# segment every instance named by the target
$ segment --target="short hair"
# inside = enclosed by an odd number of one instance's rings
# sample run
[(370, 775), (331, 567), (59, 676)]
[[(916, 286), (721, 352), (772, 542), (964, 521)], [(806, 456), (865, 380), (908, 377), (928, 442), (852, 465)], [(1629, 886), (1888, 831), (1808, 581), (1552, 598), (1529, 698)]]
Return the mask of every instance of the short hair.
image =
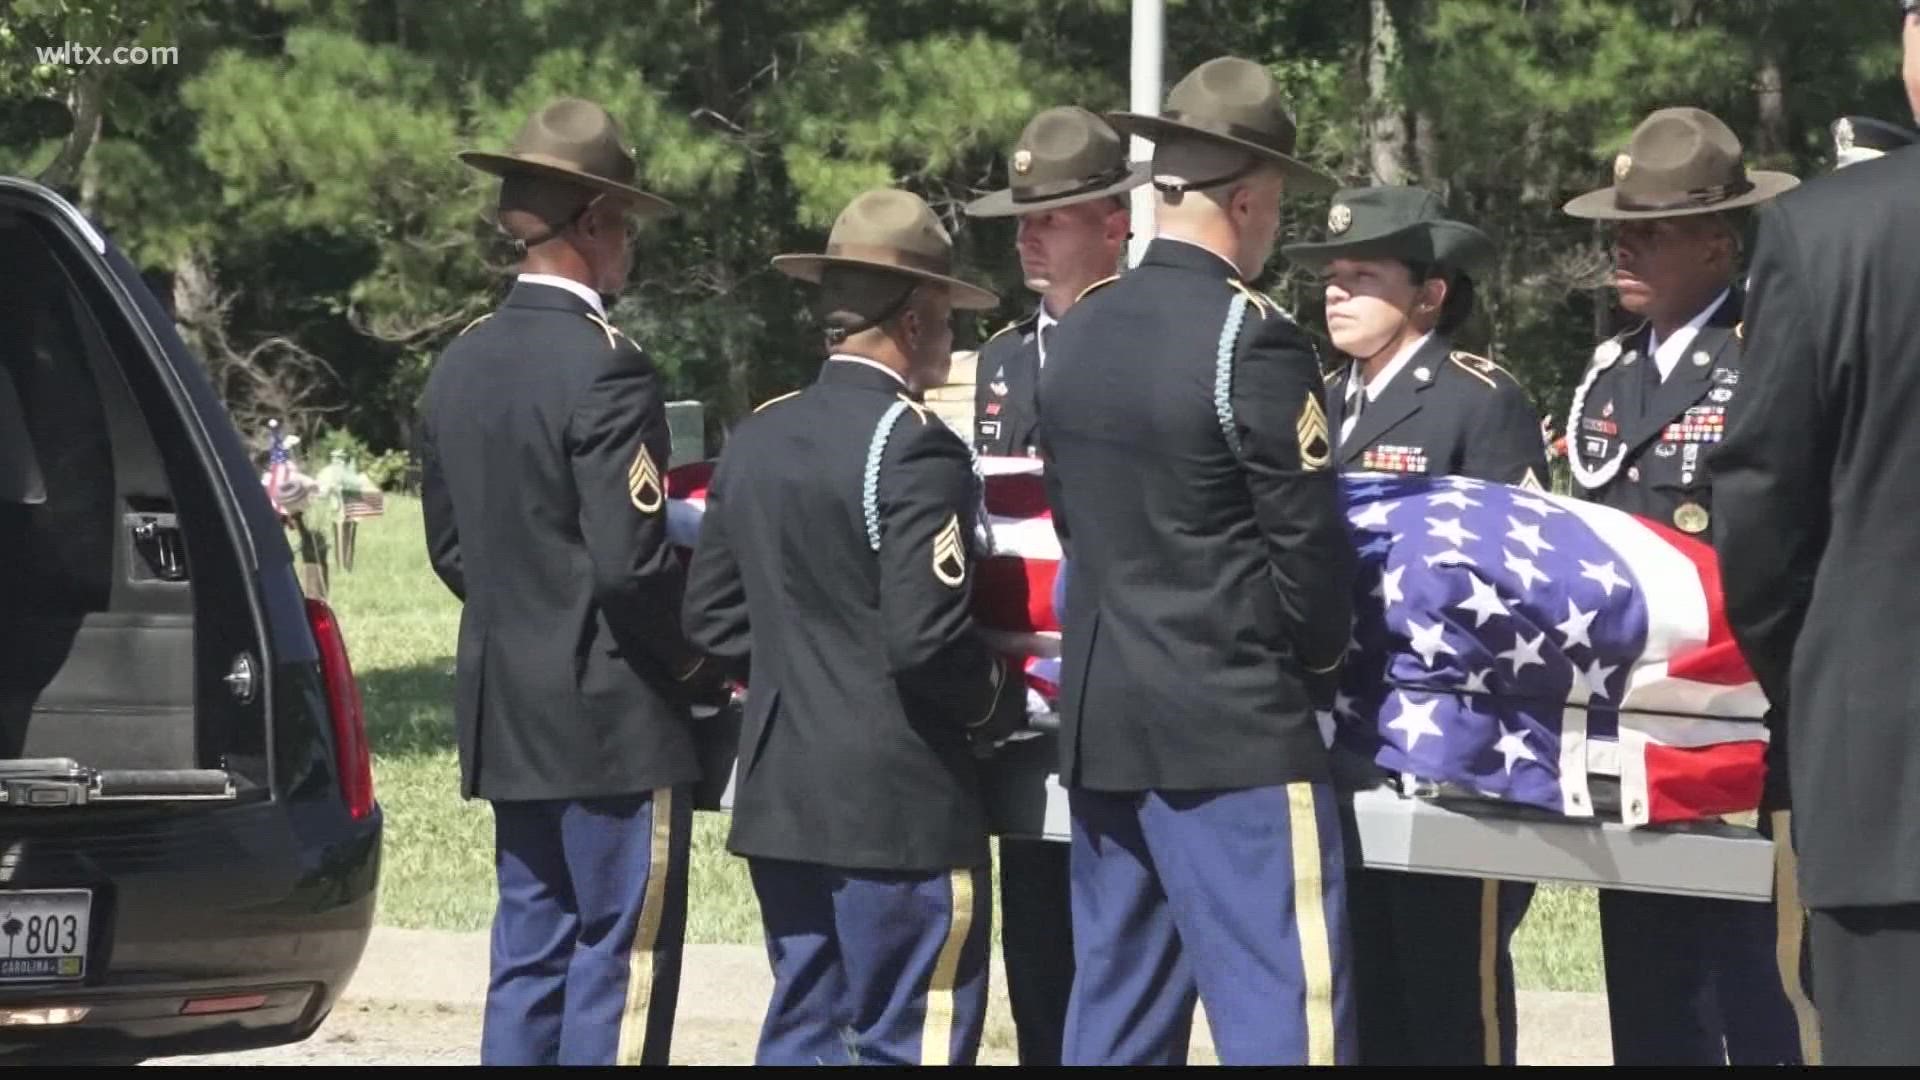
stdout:
[(877, 267), (830, 265), (822, 270), (815, 311), (825, 328), (830, 344), (837, 344), (857, 334), (880, 327), (910, 308), (910, 301), (924, 282), (918, 278)]
[(1436, 332), (1450, 335), (1462, 327), (1473, 314), (1475, 302), (1475, 288), (1471, 276), (1464, 271), (1439, 264), (1415, 261), (1407, 263), (1413, 282), (1417, 286), (1429, 280), (1440, 279), (1446, 283), (1447, 290), (1436, 326)]
[(515, 240), (525, 243), (537, 243), (551, 238), (583, 214), (596, 195), (594, 191), (581, 185), (550, 177), (513, 173), (503, 178), (497, 205), (497, 222), (502, 231)]
[(1207, 140), (1187, 138), (1174, 138), (1156, 144), (1152, 162), (1152, 176), (1155, 184), (1181, 185), (1185, 188), (1170, 193), (1161, 188), (1161, 195), (1171, 205), (1178, 205), (1186, 191), (1196, 192), (1218, 204), (1222, 203), (1228, 181), (1241, 181), (1260, 175), (1268, 165), (1250, 151)]

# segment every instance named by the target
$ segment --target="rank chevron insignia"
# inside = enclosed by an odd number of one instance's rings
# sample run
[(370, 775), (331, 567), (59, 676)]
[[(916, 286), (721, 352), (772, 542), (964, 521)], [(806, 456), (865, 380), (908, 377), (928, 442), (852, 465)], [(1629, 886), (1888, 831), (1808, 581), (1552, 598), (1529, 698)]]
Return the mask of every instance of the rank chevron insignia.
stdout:
[(949, 587), (957, 588), (965, 581), (966, 563), (965, 550), (957, 516), (953, 514), (934, 541), (932, 555), (932, 567), (936, 578)]
[(642, 445), (629, 470), (628, 481), (630, 498), (634, 506), (643, 513), (651, 514), (659, 511), (663, 505), (664, 497), (659, 471), (646, 446)]
[(1316, 395), (1309, 393), (1297, 422), (1296, 429), (1302, 464), (1308, 470), (1324, 469), (1330, 463), (1331, 449), (1327, 417)]

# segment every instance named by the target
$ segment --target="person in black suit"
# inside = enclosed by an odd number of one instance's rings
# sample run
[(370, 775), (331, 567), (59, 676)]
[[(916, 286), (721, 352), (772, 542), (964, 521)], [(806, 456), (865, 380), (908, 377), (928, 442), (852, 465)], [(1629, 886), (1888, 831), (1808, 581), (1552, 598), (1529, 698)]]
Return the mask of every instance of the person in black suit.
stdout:
[(1197, 994), (1224, 1063), (1351, 1063), (1354, 1054), (1344, 884), (1345, 852), (1313, 681), (1333, 678), (1348, 643), (1358, 556), (1346, 533), (1314, 346), (1292, 319), (1247, 285), (1273, 250), (1284, 188), (1331, 191), (1337, 184), (1293, 157), (1294, 128), (1271, 75), (1260, 65), (1228, 56), (1202, 65), (1172, 89), (1164, 116), (1109, 114), (1115, 129), (1153, 139), (1159, 232), (1134, 270), (1083, 297), (1062, 319), (1040, 386), (1040, 442), (1054, 523), (1071, 566), (1063, 632), (1059, 777), (1070, 797), (1075, 972), (1064, 1057), (1067, 1064), (1170, 1064), (1184, 1061)]
[[(1327, 405), (1339, 469), (1458, 476), (1540, 490), (1547, 454), (1532, 404), (1519, 384), (1493, 361), (1454, 349), (1451, 336), (1473, 313), (1471, 274), (1494, 256), (1493, 242), (1476, 227), (1448, 219), (1439, 196), (1417, 187), (1389, 186), (1342, 190), (1334, 195), (1324, 242), (1286, 245), (1283, 256), (1326, 280), (1327, 331), (1347, 361), (1327, 376)], [(1510, 941), (1532, 900), (1534, 884), (1354, 867), (1347, 876), (1358, 1002), (1360, 1064), (1497, 1065), (1516, 1063), (1516, 1007)], [(1358, 776), (1390, 780), (1368, 760)]]
[(944, 383), (950, 362), (950, 310), (992, 308), (995, 295), (952, 277), (950, 240), (927, 204), (907, 191), (881, 190), (861, 194), (839, 215), (824, 255), (779, 255), (777, 268), (817, 285), (831, 353), (812, 386), (765, 404), (736, 428), (713, 474), (689, 577), (683, 620), (693, 640), (718, 658), (750, 668), (728, 849), (748, 859), (776, 979), (756, 1058), (758, 1063), (972, 1064), (986, 1012), (991, 906), (988, 824), (977, 759), (1025, 722), (1024, 673), (986, 645), (971, 616), (974, 570), (982, 550), (982, 492), (964, 441), (919, 403), (926, 388)]
[[(1920, 826), (1920, 711), (1908, 634), (1920, 620), (1920, 595), (1906, 582), (1920, 558), (1910, 487), (1920, 463), (1920, 445), (1909, 409), (1920, 383), (1920, 147), (1908, 147), (1813, 180), (1759, 212), (1746, 329), (1745, 404), (1713, 458), (1719, 507), (1713, 532), (1732, 630), (1771, 703), (1774, 741), (1785, 743), (1791, 813), (1774, 835), (1799, 861), (1793, 877), (1811, 921), (1811, 965), (1823, 1064), (1892, 1065), (1920, 1062), (1920, 1026), (1913, 1023), (1913, 1002), (1920, 993), (1920, 866), (1912, 840)], [(1906, 4), (1904, 18), (1907, 92), (1920, 119), (1920, 5)]]
[(664, 475), (670, 446), (661, 379), (644, 351), (607, 321), (602, 295), (619, 291), (629, 270), (628, 219), (665, 213), (671, 205), (631, 186), (636, 170), (604, 108), (565, 98), (533, 114), (505, 153), (463, 152), (467, 164), (502, 177), (498, 224), (527, 248), (523, 272), (499, 309), (466, 328), (440, 356), (425, 387), (420, 445), (426, 540), (433, 569), (463, 604), (456, 662), (456, 719), (463, 796), (492, 802), (499, 892), (481, 1057), (487, 1063), (667, 1063), (679, 976), (691, 810), (688, 787), (700, 776), (688, 713), (721, 672), (687, 644), (677, 621), (681, 573), (666, 540)]
[[(1576, 197), (1564, 209), (1570, 216), (1614, 222), (1614, 285), (1622, 307), (1643, 321), (1599, 346), (1572, 399), (1565, 447), (1578, 495), (1706, 541), (1719, 494), (1711, 451), (1748, 401), (1741, 324), (1744, 299), (1735, 278), (1741, 232), (1731, 213), (1763, 203), (1799, 182), (1788, 174), (1747, 169), (1739, 139), (1717, 117), (1696, 108), (1658, 109), (1643, 121), (1614, 165), (1614, 185)], [(1602, 889), (1599, 904), (1615, 1064), (1640, 1065), (1801, 1064), (1807, 1052), (1795, 1006), (1810, 1014), (1795, 967), (1775, 960), (1779, 934), (1796, 935), (1792, 906)], [(1634, 824), (1634, 793), (1623, 790), (1624, 819)], [(1617, 743), (1626, 751), (1633, 744), (1623, 724)]]
[[(1010, 186), (968, 204), (966, 213), (977, 218), (1018, 217), (1018, 251), (1027, 287), (1043, 296), (1034, 313), (996, 333), (980, 350), (975, 405), (975, 450), (979, 455), (1035, 456), (1036, 389), (1053, 326), (1088, 288), (1114, 274), (1128, 238), (1129, 210), (1124, 193), (1146, 181), (1145, 165), (1129, 165), (1126, 143), (1104, 120), (1080, 107), (1064, 106), (1043, 110), (1028, 123), (1010, 156)], [(1009, 998), (1021, 1065), (1059, 1065), (1073, 973), (1068, 845), (1043, 839), (1001, 837), (1000, 848), (1002, 939)]]

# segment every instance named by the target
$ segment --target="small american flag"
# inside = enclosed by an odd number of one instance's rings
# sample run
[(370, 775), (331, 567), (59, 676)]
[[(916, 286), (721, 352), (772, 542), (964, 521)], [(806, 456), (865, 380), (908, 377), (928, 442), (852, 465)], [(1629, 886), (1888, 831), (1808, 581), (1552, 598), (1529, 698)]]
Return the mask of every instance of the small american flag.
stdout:
[(287, 482), (293, 467), (278, 422), (270, 424), (270, 446), (267, 472), (264, 483), (271, 503), (276, 512), (284, 514), (285, 510), (278, 495)]
[(380, 516), (384, 511), (384, 495), (376, 488), (342, 491), (342, 512), (345, 520), (358, 520)]

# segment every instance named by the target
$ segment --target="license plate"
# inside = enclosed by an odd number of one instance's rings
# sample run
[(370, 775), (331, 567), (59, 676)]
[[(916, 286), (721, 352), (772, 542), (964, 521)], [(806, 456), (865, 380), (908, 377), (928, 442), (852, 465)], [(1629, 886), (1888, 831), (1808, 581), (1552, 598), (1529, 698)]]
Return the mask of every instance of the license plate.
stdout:
[(91, 896), (88, 890), (44, 890), (36, 891), (0, 891), (0, 982), (13, 982), (80, 979), (86, 972)]

